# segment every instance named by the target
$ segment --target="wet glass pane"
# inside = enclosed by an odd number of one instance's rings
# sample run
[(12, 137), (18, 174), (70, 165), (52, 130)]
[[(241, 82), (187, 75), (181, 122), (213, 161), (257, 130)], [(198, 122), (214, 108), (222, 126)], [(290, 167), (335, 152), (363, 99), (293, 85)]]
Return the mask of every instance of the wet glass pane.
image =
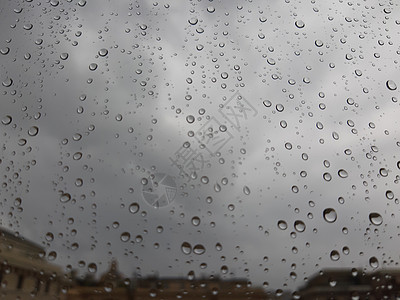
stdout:
[(398, 250), (400, 177), (399, 84), (400, 8), (397, 2), (292, 0), (268, 1), (208, 1), (4, 0), (0, 2), (0, 175), (0, 299), (193, 299), (380, 299), (399, 296), (400, 271)]

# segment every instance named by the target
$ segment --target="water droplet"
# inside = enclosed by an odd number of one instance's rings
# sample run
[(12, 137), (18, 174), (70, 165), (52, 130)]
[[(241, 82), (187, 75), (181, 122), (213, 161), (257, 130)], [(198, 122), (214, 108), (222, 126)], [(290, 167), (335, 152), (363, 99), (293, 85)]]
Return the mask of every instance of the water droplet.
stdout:
[(229, 204), (228, 206), (228, 210), (233, 211), (235, 208), (236, 207), (232, 204)]
[(204, 254), (206, 250), (204, 246), (200, 244), (198, 244), (194, 246), (193, 251), (194, 254), (200, 255)]
[(244, 186), (243, 189), (244, 194), (246, 195), (250, 195), (251, 192), (249, 187), (248, 186)]
[(195, 121), (195, 117), (193, 115), (189, 115), (186, 117), (186, 121), (190, 124), (191, 124)]
[(201, 221), (199, 217), (196, 216), (192, 218), (191, 221), (191, 222), (193, 226), (197, 226), (199, 225)]
[(269, 100), (264, 100), (263, 103), (264, 106), (267, 107), (267, 108), (272, 106), (272, 102)]
[(215, 11), (215, 8), (213, 6), (209, 6), (208, 8), (207, 6), (207, 12), (212, 13), (216, 12)]
[(95, 63), (91, 63), (89, 66), (89, 70), (94, 71), (97, 69), (98, 65)]
[(375, 213), (370, 213), (369, 215), (369, 219), (370, 221), (373, 225), (378, 226), (382, 224), (383, 223), (383, 219), (381, 215), (379, 213), (373, 212)]
[(48, 242), (49, 240), (49, 242), (54, 240), (54, 234), (50, 232), (47, 232), (45, 237)]
[(98, 52), (99, 56), (103, 57), (107, 55), (108, 54), (108, 50), (104, 48), (100, 49)]
[(50, 253), (49, 251), (48, 257), (49, 261), (54, 261), (57, 257), (57, 253), (55, 251), (51, 251)]
[(337, 216), (336, 211), (332, 208), (328, 208), (323, 211), (323, 218), (324, 218), (326, 222), (331, 223), (335, 222), (337, 218)]
[(183, 242), (181, 246), (181, 248), (182, 252), (186, 255), (189, 255), (192, 251), (192, 245), (191, 247), (190, 243), (186, 242)]
[(287, 223), (283, 220), (279, 220), (277, 226), (278, 224), (278, 228), (282, 230), (286, 230), (287, 228)]
[(79, 6), (84, 7), (86, 4), (86, 0), (79, 0), (78, 3)]
[(228, 77), (228, 73), (226, 72), (222, 72), (221, 75), (222, 80), (223, 79), (227, 79)]
[(387, 199), (392, 200), (393, 200), (394, 196), (394, 194), (391, 190), (387, 190), (385, 194)]
[(7, 115), (1, 119), (3, 120), (1, 121), (3, 125), (9, 125), (12, 121), (12, 117), (8, 115)]
[(62, 193), (60, 197), (60, 202), (65, 203), (69, 202), (71, 199), (71, 195), (68, 193)]
[(117, 121), (121, 121), (123, 118), (121, 114), (117, 114), (115, 118), (116, 120)]
[(297, 20), (296, 22), (295, 20), (295, 25), (297, 28), (301, 28), (300, 29), (305, 27), (305, 23), (301, 20)]
[(388, 176), (388, 172), (387, 169), (383, 168), (382, 167), (379, 171), (380, 175), (383, 177), (387, 177)]
[(82, 158), (83, 154), (81, 152), (77, 152), (73, 154), (73, 159), (76, 160), (80, 160)]
[(276, 109), (278, 112), (282, 112), (284, 110), (284, 106), (282, 104), (278, 104), (276, 105)]
[(338, 172), (339, 177), (343, 178), (347, 178), (348, 176), (347, 170), (346, 172), (344, 169), (340, 169)]
[(139, 211), (140, 207), (138, 203), (135, 202), (133, 203), (129, 206), (129, 212), (133, 214), (135, 214)]
[(120, 237), (120, 238), (122, 242), (126, 242), (130, 240), (130, 233), (128, 232), (123, 232)]
[(29, 136), (36, 136), (38, 134), (39, 130), (40, 129), (36, 126), (33, 126), (29, 128), (28, 133)]
[(373, 258), (372, 256), (369, 260), (369, 265), (374, 269), (378, 268), (379, 266), (379, 262), (377, 258), (373, 256)]
[(330, 173), (327, 172), (323, 174), (323, 179), (328, 182), (331, 181), (332, 177)]
[(334, 250), (332, 252), (331, 250), (330, 257), (332, 261), (338, 261), (340, 257), (340, 255), (338, 251)]
[(201, 177), (201, 181), (203, 184), (207, 184), (209, 182), (209, 178), (207, 176), (203, 176)]
[(196, 25), (198, 23), (198, 19), (194, 17), (192, 18), (191, 18), (188, 20), (189, 24), (194, 25)]
[(391, 80), (388, 80), (386, 83), (386, 85), (388, 89), (393, 91), (397, 89), (397, 86), (395, 82)]
[(97, 265), (95, 263), (91, 263), (88, 265), (88, 269), (89, 273), (96, 273), (97, 271)]
[(0, 54), (5, 55), (7, 55), (9, 53), (10, 49), (11, 48), (6, 47), (5, 48), (1, 48), (0, 50)]
[(315, 40), (315, 45), (318, 47), (322, 47), (323, 46), (323, 42), (320, 40)]
[(3, 86), (5, 87), (9, 87), (13, 84), (13, 80), (10, 78), (6, 78), (2, 83)]
[(306, 228), (306, 227), (303, 221), (299, 220), (297, 220), (296, 222), (295, 220), (294, 226), (295, 230), (299, 232), (304, 232)]

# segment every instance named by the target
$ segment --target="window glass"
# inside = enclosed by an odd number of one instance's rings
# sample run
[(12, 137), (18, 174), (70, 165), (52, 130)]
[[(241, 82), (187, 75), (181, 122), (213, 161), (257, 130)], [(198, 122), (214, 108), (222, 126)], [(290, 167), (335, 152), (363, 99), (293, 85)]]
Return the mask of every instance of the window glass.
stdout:
[(400, 146), (398, 89), (400, 13), (397, 2), (292, 0), (203, 1), (5, 0), (0, 2), (0, 146), (0, 263), (0, 294), (7, 298), (35, 296), (39, 299), (62, 298), (125, 299), (204, 299), (311, 299), (336, 296), (377, 299), (397, 295), (399, 214)]

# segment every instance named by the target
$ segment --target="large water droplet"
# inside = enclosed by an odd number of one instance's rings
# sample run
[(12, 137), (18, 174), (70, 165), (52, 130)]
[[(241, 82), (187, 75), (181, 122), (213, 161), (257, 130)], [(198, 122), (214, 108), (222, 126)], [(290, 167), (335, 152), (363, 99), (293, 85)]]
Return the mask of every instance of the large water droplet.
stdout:
[(9, 125), (12, 121), (12, 117), (8, 115), (7, 115), (1, 119), (3, 120), (1, 121), (3, 125)]
[(194, 246), (193, 251), (194, 254), (200, 255), (204, 254), (206, 250), (204, 246), (200, 244), (198, 244)]
[(373, 256), (373, 257), (370, 258), (369, 261), (370, 266), (374, 269), (378, 268), (379, 266), (379, 262), (377, 258)]
[(36, 136), (38, 134), (39, 130), (40, 129), (36, 126), (33, 126), (29, 128), (28, 133), (29, 136)]
[(339, 260), (340, 256), (339, 252), (337, 250), (333, 250), (332, 252), (331, 250), (330, 257), (332, 261), (336, 261)]
[(296, 222), (295, 220), (294, 226), (295, 230), (299, 232), (304, 232), (306, 228), (306, 227), (303, 221), (299, 220), (297, 220)]
[(130, 233), (128, 232), (123, 232), (120, 237), (120, 238), (122, 242), (126, 242), (130, 240)]
[(134, 202), (136, 203), (132, 203), (129, 207), (129, 212), (133, 214), (135, 214), (139, 211), (140, 207), (138, 203)]
[(301, 28), (300, 29), (305, 27), (305, 23), (301, 20), (297, 20), (296, 22), (295, 20), (295, 25), (297, 28)]
[(341, 168), (338, 172), (339, 177), (343, 178), (347, 178), (348, 176), (348, 174), (346, 170), (342, 169)]
[(326, 222), (331, 223), (335, 222), (337, 218), (337, 216), (336, 211), (332, 208), (328, 208), (323, 211), (323, 217)]
[(388, 80), (386, 83), (386, 85), (388, 89), (393, 91), (397, 89), (397, 87), (396, 83), (392, 80)]
[(98, 52), (99, 56), (103, 57), (107, 55), (108, 54), (108, 50), (104, 48), (100, 49)]
[(278, 224), (278, 228), (282, 230), (286, 230), (287, 228), (287, 223), (283, 220), (279, 220), (277, 226)]
[(383, 223), (383, 219), (381, 215), (379, 213), (373, 212), (375, 213), (370, 213), (369, 215), (369, 219), (370, 221), (373, 225), (378, 226), (382, 224)]
[(188, 255), (192, 252), (192, 248), (191, 244), (187, 242), (183, 242), (181, 246), (181, 248), (182, 252), (186, 255)]
[(97, 265), (94, 263), (90, 263), (88, 266), (88, 270), (90, 273), (94, 273), (97, 272)]
[(196, 216), (192, 218), (191, 221), (192, 225), (197, 226), (199, 225), (201, 221), (199, 217)]

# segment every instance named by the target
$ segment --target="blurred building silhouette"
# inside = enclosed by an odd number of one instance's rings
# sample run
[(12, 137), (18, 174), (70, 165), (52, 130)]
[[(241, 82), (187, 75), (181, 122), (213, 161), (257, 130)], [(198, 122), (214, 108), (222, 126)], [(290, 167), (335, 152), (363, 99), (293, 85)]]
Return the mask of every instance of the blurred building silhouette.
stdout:
[(310, 279), (305, 287), (299, 290), (299, 294), (302, 299), (328, 300), (333, 299), (339, 300), (344, 299), (368, 299), (372, 300), (385, 299), (400, 299), (400, 270), (388, 270), (371, 273), (365, 273), (360, 270), (352, 269), (332, 269), (322, 271)]
[(64, 284), (62, 270), (58, 267), (47, 262), (44, 258), (45, 251), (42, 247), (15, 234), (5, 229), (0, 228), (0, 299), (13, 300), (18, 299), (22, 300), (35, 298), (36, 299), (60, 299), (59, 295), (62, 295), (61, 290)]

